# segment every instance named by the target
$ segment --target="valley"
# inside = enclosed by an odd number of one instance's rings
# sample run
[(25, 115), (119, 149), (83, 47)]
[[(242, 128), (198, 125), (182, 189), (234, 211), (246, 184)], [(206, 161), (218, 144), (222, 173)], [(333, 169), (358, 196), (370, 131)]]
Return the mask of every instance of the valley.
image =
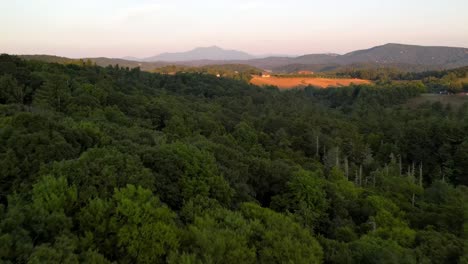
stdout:
[(233, 1), (82, 0), (74, 1), (0, 0), (0, 133), (0, 264), (312, 264), (468, 264), (468, 29), (468, 0), (420, 1), (284, 1), (249, 0)]

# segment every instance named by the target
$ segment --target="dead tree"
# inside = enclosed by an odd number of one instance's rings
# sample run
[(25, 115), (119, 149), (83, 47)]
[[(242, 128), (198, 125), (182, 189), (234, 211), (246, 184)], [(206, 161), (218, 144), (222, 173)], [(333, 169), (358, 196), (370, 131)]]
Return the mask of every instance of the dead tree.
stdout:
[(344, 161), (345, 165), (345, 176), (348, 181), (349, 178), (349, 170), (348, 157), (346, 156)]

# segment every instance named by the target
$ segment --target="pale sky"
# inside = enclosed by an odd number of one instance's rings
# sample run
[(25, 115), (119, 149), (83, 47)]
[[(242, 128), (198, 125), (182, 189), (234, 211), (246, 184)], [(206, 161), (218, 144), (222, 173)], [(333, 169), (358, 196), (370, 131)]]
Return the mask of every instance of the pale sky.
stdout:
[(364, 0), (360, 1), (344, 0), (232, 0), (228, 1), (214, 0), (196, 0), (192, 1), (176, 0), (165, 1), (157, 0), (0, 0), (0, 53), (21, 54), (49, 54), (71, 57), (94, 57), (98, 56), (115, 57), (131, 56), (146, 57), (165, 52), (185, 51), (198, 47), (215, 45), (228, 49), (242, 50), (254, 54), (304, 54), (330, 52), (342, 53), (388, 43), (397, 43), (444, 46), (468, 47), (468, 0)]

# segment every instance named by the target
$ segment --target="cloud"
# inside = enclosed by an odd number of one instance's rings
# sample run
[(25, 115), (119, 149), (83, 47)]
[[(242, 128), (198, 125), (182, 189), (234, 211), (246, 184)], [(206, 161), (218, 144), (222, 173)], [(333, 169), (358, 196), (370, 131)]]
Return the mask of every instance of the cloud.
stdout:
[(146, 3), (136, 6), (129, 7), (127, 8), (123, 8), (117, 11), (114, 16), (114, 20), (121, 22), (131, 22), (144, 20), (153, 17), (154, 15), (161, 14), (163, 10), (167, 8), (168, 6), (161, 3), (153, 2), (144, 2)]

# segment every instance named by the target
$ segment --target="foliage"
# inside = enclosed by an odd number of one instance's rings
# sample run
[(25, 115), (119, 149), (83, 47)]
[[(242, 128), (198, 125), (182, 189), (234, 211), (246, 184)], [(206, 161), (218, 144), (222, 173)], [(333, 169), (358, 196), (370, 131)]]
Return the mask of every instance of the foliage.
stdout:
[[(468, 105), (454, 108), (435, 103), (409, 107), (404, 102), (434, 88), (426, 80), (402, 82), (382, 81), (372, 86), (281, 91), (275, 88), (260, 88), (243, 81), (196, 72), (161, 74), (114, 66), (103, 68), (84, 62), (65, 65), (34, 61), (24, 61), (14, 56), (0, 55), (0, 263), (371, 263), (466, 263), (467, 234), (468, 130)], [(452, 80), (448, 72), (432, 73), (437, 79)], [(417, 78), (430, 78), (422, 73)], [(454, 71), (456, 78), (462, 73)]]

